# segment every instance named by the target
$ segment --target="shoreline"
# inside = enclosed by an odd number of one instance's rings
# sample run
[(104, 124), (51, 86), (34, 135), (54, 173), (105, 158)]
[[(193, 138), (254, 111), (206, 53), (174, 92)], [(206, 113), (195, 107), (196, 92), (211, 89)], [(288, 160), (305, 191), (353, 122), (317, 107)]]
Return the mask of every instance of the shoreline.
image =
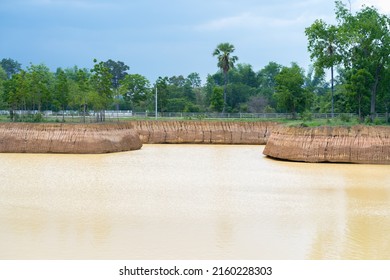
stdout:
[(328, 127), (330, 126), (308, 128), (300, 127), (292, 127), (280, 126), (273, 131), (268, 141), (263, 153), (264, 154), (273, 158), (284, 160), (317, 163), (323, 162), (340, 163), (384, 164), (390, 164), (390, 127), (378, 126), (374, 127), (366, 126), (338, 127)]
[(39, 123), (0, 123), (0, 153), (54, 153), (77, 154), (90, 154), (109, 153), (142, 149), (142, 144), (225, 144), (266, 145), (263, 153), (270, 157), (284, 160), (310, 162), (331, 162), (381, 164), (390, 164), (390, 127), (382, 126), (357, 126), (345, 127), (341, 126), (301, 127), (291, 127), (275, 122), (195, 121), (173, 121), (136, 120), (120, 123), (87, 124)]

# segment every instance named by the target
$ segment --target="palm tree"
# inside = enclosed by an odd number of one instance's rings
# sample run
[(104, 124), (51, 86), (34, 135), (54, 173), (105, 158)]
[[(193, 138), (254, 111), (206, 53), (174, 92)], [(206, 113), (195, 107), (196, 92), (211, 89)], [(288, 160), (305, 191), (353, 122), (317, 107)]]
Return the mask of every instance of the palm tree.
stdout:
[(218, 60), (218, 66), (224, 74), (224, 96), (223, 113), (225, 112), (226, 102), (226, 97), (227, 87), (228, 77), (227, 75), (229, 70), (234, 67), (234, 63), (238, 60), (238, 56), (232, 56), (230, 55), (234, 52), (235, 48), (232, 44), (226, 43), (222, 43), (217, 46), (213, 53), (213, 56), (217, 56)]

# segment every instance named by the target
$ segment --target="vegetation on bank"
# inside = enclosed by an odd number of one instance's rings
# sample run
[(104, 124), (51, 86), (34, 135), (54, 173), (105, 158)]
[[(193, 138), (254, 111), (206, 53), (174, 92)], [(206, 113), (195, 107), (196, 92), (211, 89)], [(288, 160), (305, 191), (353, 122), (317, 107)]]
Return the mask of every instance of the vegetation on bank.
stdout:
[[(236, 118), (238, 117), (220, 118), (206, 118), (201, 115), (177, 117), (157, 117), (159, 118), (151, 117), (136, 116), (130, 117), (114, 117), (106, 118), (106, 122), (146, 121), (196, 121), (219, 122), (273, 122), (282, 124), (288, 126), (307, 127), (330, 126), (345, 126), (366, 125), (373, 126), (377, 125), (382, 126), (388, 126), (390, 124), (383, 119), (376, 118), (372, 123), (368, 117), (362, 123), (358, 117), (348, 114), (342, 114), (332, 118), (313, 118), (303, 115), (300, 116), (295, 119), (288, 118), (248, 118), (244, 117)], [(17, 120), (19, 122), (42, 123), (64, 123), (62, 122), (71, 123), (95, 123), (95, 117), (92, 117), (86, 120), (80, 115), (69, 116), (69, 115), (62, 119), (62, 116), (45, 116), (42, 114), (38, 114), (34, 115), (27, 115), (22, 118)], [(0, 115), (0, 122), (9, 122), (10, 120), (9, 116)]]
[[(314, 113), (352, 113), (357, 115), (358, 119), (340, 121), (348, 124), (356, 122), (361, 123), (381, 124), (383, 119), (377, 119), (377, 113), (384, 114), (385, 123), (389, 121), (390, 101), (390, 17), (381, 14), (373, 7), (364, 7), (354, 14), (340, 1), (336, 1), (336, 16), (337, 24), (332, 25), (318, 19), (304, 31), (308, 39), (308, 50), (313, 61), (313, 66), (306, 70), (294, 62), (289, 66), (283, 66), (275, 62), (271, 62), (263, 68), (256, 71), (250, 64), (238, 63), (238, 57), (234, 55), (235, 47), (229, 43), (220, 43), (211, 55), (216, 56), (216, 73), (208, 75), (206, 81), (202, 82), (198, 73), (168, 77), (160, 77), (153, 83), (143, 75), (129, 73), (130, 67), (119, 61), (108, 60), (104, 62), (94, 60), (94, 67), (90, 70), (77, 67), (63, 69), (59, 67), (54, 73), (44, 64), (30, 65), (23, 70), (20, 63), (10, 58), (0, 60), (0, 110), (8, 110), (10, 121), (69, 121), (63, 113), (62, 117), (46, 118), (41, 113), (45, 111), (62, 112), (69, 110), (76, 111), (82, 116), (80, 121), (86, 121), (86, 117), (93, 110), (96, 122), (106, 121), (105, 110), (131, 110), (135, 112), (155, 112), (155, 93), (158, 92), (157, 109), (159, 113), (172, 112), (272, 113), (289, 113), (297, 120), (287, 122), (308, 125), (325, 122), (327, 125), (337, 123), (337, 118), (329, 120), (311, 120)], [(21, 116), (17, 113), (20, 109), (25, 112), (39, 112)], [(327, 79), (326, 70), (331, 72), (330, 82)]]

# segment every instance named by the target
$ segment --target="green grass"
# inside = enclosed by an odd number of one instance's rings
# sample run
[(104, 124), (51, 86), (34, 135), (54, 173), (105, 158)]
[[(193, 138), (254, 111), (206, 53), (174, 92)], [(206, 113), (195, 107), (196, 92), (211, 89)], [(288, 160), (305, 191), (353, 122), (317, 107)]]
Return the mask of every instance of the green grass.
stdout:
[[(307, 127), (330, 126), (343, 126), (366, 125), (390, 125), (383, 120), (375, 120), (374, 123), (370, 123), (367, 121), (362, 123), (356, 118), (337, 117), (332, 119), (314, 119), (304, 120), (299, 118), (294, 120), (290, 119), (278, 119), (238, 118), (201, 118), (203, 119), (195, 118), (189, 118), (184, 117), (182, 118), (158, 118), (157, 121), (175, 121), (179, 120), (192, 121), (229, 122), (275, 122), (287, 125), (288, 126)], [(125, 118), (114, 118), (105, 120), (107, 123), (121, 121), (153, 121), (156, 119), (153, 117), (129, 117)], [(44, 117), (42, 120), (43, 123), (62, 123), (62, 116), (57, 117)], [(83, 118), (78, 116), (79, 117), (65, 117), (65, 123), (83, 123)], [(0, 115), (0, 122), (11, 122), (8, 116)], [(34, 122), (32, 117), (28, 117), (24, 119), (20, 119), (20, 121), (29, 122)], [(86, 123), (90, 123), (94, 119), (92, 118), (86, 120)]]

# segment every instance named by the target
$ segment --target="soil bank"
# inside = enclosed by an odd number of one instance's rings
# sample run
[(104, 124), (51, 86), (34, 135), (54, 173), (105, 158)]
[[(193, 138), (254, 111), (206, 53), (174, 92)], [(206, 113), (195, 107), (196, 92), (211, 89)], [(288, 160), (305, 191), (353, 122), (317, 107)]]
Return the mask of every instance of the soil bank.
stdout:
[(379, 164), (390, 164), (390, 127), (378, 126), (330, 127), (320, 127), (308, 128), (279, 126), (274, 129), (268, 141), (263, 153), (268, 156), (276, 158), (294, 161), (313, 162), (329, 162), (352, 163)]
[(132, 129), (132, 126), (126, 123), (120, 124), (60, 124), (42, 123), (38, 124), (24, 123), (0, 123), (0, 152), (7, 153), (54, 153), (77, 154), (94, 154), (135, 150), (140, 149), (142, 146), (138, 133)]

